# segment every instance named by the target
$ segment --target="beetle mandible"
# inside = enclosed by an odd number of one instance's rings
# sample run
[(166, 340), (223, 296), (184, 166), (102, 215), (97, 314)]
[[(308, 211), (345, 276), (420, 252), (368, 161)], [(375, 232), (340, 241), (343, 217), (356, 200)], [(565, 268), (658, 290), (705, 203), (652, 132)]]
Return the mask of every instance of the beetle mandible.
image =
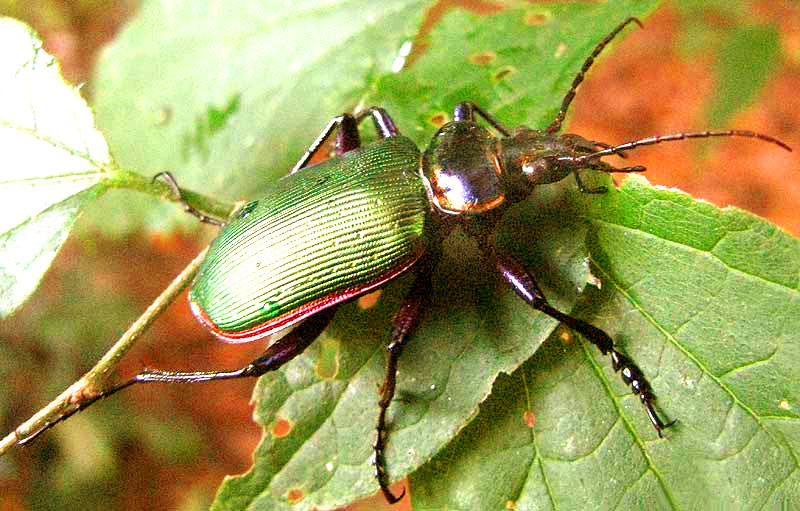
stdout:
[[(128, 380), (82, 402), (23, 441), (29, 441), (48, 428), (89, 405), (137, 382), (197, 382), (258, 376), (277, 369), (305, 350), (329, 324), (338, 305), (382, 286), (404, 272), (415, 272), (415, 279), (395, 317), (387, 346), (387, 365), (379, 405), (373, 461), (378, 485), (389, 503), (403, 498), (390, 492), (384, 456), (388, 434), (386, 414), (395, 393), (398, 360), (417, 323), (429, 294), (432, 270), (440, 256), (442, 242), (457, 226), (476, 240), (484, 261), (528, 304), (578, 332), (611, 358), (612, 366), (637, 395), (657, 434), (674, 423), (662, 419), (655, 408), (655, 395), (639, 366), (616, 347), (605, 331), (551, 307), (532, 274), (520, 262), (494, 245), (494, 229), (510, 206), (527, 198), (536, 186), (559, 181), (573, 174), (580, 192), (600, 194), (606, 189), (586, 187), (579, 176), (582, 170), (628, 173), (645, 171), (643, 166), (614, 167), (600, 158), (646, 145), (689, 138), (740, 136), (761, 139), (791, 151), (786, 144), (770, 136), (743, 130), (689, 132), (657, 136), (615, 145), (585, 139), (577, 135), (558, 133), (578, 87), (601, 50), (627, 25), (638, 20), (629, 17), (599, 42), (576, 75), (554, 120), (542, 131), (522, 126), (511, 130), (479, 106), (466, 101), (455, 106), (453, 120), (439, 129), (423, 153), (399, 131), (386, 111), (374, 106), (356, 115), (342, 114), (330, 122), (285, 178), (275, 183), (263, 197), (244, 205), (226, 222), (209, 217), (183, 201), (186, 210), (205, 222), (223, 226), (209, 251), (190, 290), (190, 306), (197, 319), (216, 336), (228, 342), (245, 342), (265, 338), (293, 326), (291, 332), (269, 344), (264, 354), (241, 369), (231, 371), (181, 372), (147, 369)], [(335, 157), (318, 165), (308, 165), (335, 132)], [(370, 118), (380, 139), (362, 147), (358, 125)], [(169, 173), (160, 174), (180, 197), (180, 188)]]

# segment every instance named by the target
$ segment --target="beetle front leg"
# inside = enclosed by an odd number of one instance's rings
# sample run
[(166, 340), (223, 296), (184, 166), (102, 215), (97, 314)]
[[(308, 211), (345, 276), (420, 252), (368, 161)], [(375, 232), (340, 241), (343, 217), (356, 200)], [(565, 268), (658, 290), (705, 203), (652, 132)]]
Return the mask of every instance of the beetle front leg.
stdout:
[(342, 154), (347, 151), (360, 147), (360, 139), (358, 131), (358, 124), (354, 116), (348, 113), (345, 113), (330, 120), (318, 137), (309, 147), (290, 171), (289, 176), (297, 172), (308, 166), (309, 162), (319, 151), (324, 145), (333, 132), (337, 130), (336, 151), (337, 154)]
[(611, 338), (602, 330), (584, 321), (561, 312), (550, 305), (532, 275), (528, 272), (515, 260), (507, 256), (498, 256), (495, 261), (495, 266), (504, 279), (509, 283), (516, 293), (534, 308), (541, 311), (580, 333), (591, 342), (605, 355), (610, 355), (614, 371), (619, 372), (622, 379), (638, 397), (644, 407), (650, 421), (660, 438), (664, 429), (674, 424), (675, 420), (665, 423), (659, 416), (655, 409), (654, 403), (656, 399), (651, 387), (640, 368), (628, 357), (616, 349)]

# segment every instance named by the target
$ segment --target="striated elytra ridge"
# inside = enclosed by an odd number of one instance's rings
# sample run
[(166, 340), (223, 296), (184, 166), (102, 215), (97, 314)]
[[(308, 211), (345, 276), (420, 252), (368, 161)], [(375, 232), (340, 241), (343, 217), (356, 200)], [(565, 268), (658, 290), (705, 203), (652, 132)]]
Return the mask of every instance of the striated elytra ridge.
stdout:
[(314, 313), (381, 285), (412, 265), (424, 251), (427, 199), (418, 172), (420, 153), (412, 141), (399, 135), (352, 151), (340, 157), (300, 171), (276, 182), (259, 200), (246, 204), (214, 241), (202, 266), (189, 296), (193, 312), (215, 335), (228, 342), (244, 342), (264, 337), (289, 326)]

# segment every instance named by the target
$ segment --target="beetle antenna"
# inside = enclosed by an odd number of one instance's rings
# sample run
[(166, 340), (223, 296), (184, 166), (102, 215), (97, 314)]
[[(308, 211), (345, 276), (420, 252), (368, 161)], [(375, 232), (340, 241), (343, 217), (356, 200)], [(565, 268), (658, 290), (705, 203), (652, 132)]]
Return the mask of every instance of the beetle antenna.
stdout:
[(584, 62), (581, 69), (575, 77), (568, 92), (562, 100), (562, 104), (558, 113), (554, 119), (546, 129), (546, 132), (552, 134), (560, 131), (568, 109), (575, 96), (577, 88), (583, 81), (587, 72), (594, 62), (596, 58), (603, 50), (618, 34), (625, 26), (633, 22), (643, 29), (643, 25), (639, 19), (634, 17), (629, 17), (621, 23), (601, 41), (596, 45), (593, 51)]
[(709, 131), (687, 132), (655, 136), (628, 142), (614, 146), (610, 146), (602, 150), (577, 157), (565, 157), (557, 158), (558, 160), (567, 161), (578, 164), (613, 154), (617, 154), (621, 151), (625, 151), (633, 149), (640, 146), (652, 145), (672, 141), (682, 140), (692, 138), (729, 137), (743, 137), (759, 139), (777, 145), (786, 150), (792, 152), (791, 147), (776, 138), (760, 133), (747, 130), (726, 130), (722, 131)]

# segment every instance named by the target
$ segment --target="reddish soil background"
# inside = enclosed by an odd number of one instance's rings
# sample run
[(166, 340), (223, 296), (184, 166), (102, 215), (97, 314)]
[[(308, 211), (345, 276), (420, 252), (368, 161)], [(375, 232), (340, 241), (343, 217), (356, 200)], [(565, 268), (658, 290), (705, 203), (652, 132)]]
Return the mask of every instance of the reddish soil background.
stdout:
[[(720, 206), (735, 205), (769, 219), (791, 233), (800, 234), (800, 182), (797, 174), (800, 164), (800, 8), (796, 2), (753, 1), (751, 11), (754, 22), (773, 23), (780, 31), (785, 61), (751, 106), (729, 124), (774, 135), (798, 150), (790, 155), (769, 144), (739, 140), (725, 140), (713, 145), (700, 162), (696, 143), (679, 143), (637, 150), (631, 161), (648, 166), (647, 178), (653, 183), (675, 187)], [(578, 93), (567, 130), (607, 142), (621, 142), (656, 134), (708, 127), (702, 115), (716, 87), (711, 70), (712, 56), (683, 60), (673, 49), (686, 24), (676, 9), (667, 5), (646, 21), (645, 30), (633, 29), (591, 73)], [(171, 463), (155, 458), (138, 444), (119, 445), (118, 487), (105, 499), (105, 507), (117, 509), (191, 509), (205, 507), (224, 475), (245, 472), (261, 432), (251, 421), (249, 399), (253, 383), (243, 381), (214, 386), (197, 386), (189, 392), (179, 386), (159, 390), (135, 387), (116, 398), (145, 413), (163, 417), (190, 417), (208, 450), (206, 457)], [(109, 292), (123, 288), (135, 288), (141, 311), (201, 247), (202, 242), (175, 234), (167, 238), (142, 237), (122, 242), (99, 240), (90, 258), (80, 240), (69, 240), (32, 303), (25, 306), (21, 315), (54, 306), (63, 298), (64, 280), (79, 274), (97, 276), (91, 287)], [(62, 1), (54, 4), (64, 18), (34, 10), (16, 13), (34, 24), (44, 36), (46, 49), (61, 59), (65, 75), (76, 84), (88, 80), (96, 54), (136, 8), (130, 0), (98, 13)], [(134, 372), (143, 362), (154, 367), (239, 367), (253, 358), (263, 347), (245, 345), (236, 347), (197, 340), (209, 338), (191, 317), (184, 300), (179, 300), (131, 354), (121, 372)], [(0, 472), (0, 511), (49, 508), (36, 500), (34, 485), (36, 465), (23, 459), (31, 453), (14, 453), (18, 473)], [(14, 395), (26, 396), (40, 379), (41, 364), (24, 369), (25, 374), (6, 383), (14, 388)], [(43, 402), (24, 402), (14, 403), (20, 419), (32, 414)], [(383, 509), (385, 504), (380, 496), (348, 508), (353, 510)], [(726, 18), (710, 11), (704, 22), (725, 28)], [(409, 510), (408, 499), (390, 509), (401, 511)], [(82, 506), (81, 498), (76, 496), (75, 507)], [(5, 432), (17, 426), (8, 422)], [(26, 342), (16, 337), (9, 342)]]

